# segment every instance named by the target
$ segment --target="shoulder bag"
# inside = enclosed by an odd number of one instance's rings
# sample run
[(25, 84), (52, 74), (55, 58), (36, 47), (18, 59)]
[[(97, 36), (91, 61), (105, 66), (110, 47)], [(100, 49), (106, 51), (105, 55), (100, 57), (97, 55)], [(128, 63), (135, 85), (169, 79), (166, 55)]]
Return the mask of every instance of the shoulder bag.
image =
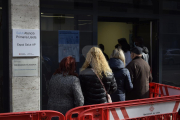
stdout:
[(106, 93), (108, 103), (112, 103), (112, 100), (110, 95), (108, 94), (102, 81), (99, 77), (95, 72), (93, 69), (91, 70), (95, 73), (103, 87)]

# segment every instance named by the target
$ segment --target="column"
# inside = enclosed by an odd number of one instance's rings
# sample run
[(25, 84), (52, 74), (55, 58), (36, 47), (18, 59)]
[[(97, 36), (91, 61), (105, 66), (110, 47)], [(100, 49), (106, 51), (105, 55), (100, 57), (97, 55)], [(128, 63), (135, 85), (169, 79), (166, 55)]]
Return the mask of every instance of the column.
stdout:
[[(12, 30), (15, 29), (36, 29), (40, 30), (40, 10), (39, 3), (40, 5), (40, 0), (9, 0), (9, 40), (10, 38), (9, 47), (9, 57), (10, 71), (9, 69), (10, 75), (10, 106), (11, 112), (27, 111), (31, 111), (40, 110), (40, 56), (34, 57), (13, 57), (12, 50), (12, 41), (13, 43), (12, 34)], [(38, 76), (34, 76), (26, 77), (25, 76), (19, 77), (19, 76), (14, 77), (13, 74), (13, 67), (12, 69), (13, 64), (12, 63), (14, 59), (30, 59), (33, 58), (37, 58), (38, 60)]]

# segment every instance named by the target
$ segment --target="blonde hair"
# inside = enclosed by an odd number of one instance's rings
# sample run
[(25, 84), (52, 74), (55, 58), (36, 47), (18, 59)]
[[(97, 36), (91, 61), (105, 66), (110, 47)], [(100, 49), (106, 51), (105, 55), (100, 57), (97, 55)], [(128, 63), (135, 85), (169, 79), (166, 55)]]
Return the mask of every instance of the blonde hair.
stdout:
[(124, 64), (125, 65), (126, 65), (125, 61), (125, 57), (124, 53), (122, 49), (115, 49), (114, 51), (113, 49), (112, 56), (111, 54), (112, 58), (116, 58), (121, 60)]
[(105, 57), (104, 56), (104, 55), (101, 50), (97, 47), (92, 47), (88, 52), (86, 56), (86, 58), (85, 62), (82, 67), (81, 71), (85, 70), (90, 64), (96, 74), (101, 78), (103, 78), (102, 72), (103, 74), (104, 72), (105, 77), (106, 75), (107, 77), (108, 73), (112, 73), (112, 70), (111, 70)]

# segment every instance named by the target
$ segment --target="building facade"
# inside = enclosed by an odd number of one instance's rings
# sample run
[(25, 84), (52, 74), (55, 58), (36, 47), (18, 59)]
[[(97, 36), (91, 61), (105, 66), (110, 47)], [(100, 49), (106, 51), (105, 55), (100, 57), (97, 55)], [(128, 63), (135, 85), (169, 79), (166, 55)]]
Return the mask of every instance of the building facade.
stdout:
[[(0, 52), (1, 56), (0, 69), (0, 112), (17, 111), (23, 111), (47, 109), (47, 102), (48, 98), (47, 93), (47, 89), (48, 83), (52, 75), (57, 68), (60, 60), (68, 54), (72, 54), (76, 57), (77, 65), (77, 72), (80, 69), (85, 59), (82, 51), (84, 47), (91, 45), (97, 46), (99, 44), (104, 44), (105, 48), (105, 53), (110, 56), (111, 53), (117, 43), (117, 39), (125, 37), (132, 48), (134, 45), (133, 39), (138, 36), (143, 37), (144, 45), (149, 49), (149, 64), (151, 67), (153, 77), (153, 81), (174, 86), (180, 87), (180, 83), (178, 79), (180, 76), (180, 22), (180, 2), (177, 0), (0, 0), (1, 27), (0, 36)], [(14, 47), (15, 39), (13, 36), (16, 30), (24, 31), (29, 30), (36, 31), (39, 35), (37, 42), (38, 49), (33, 52), (39, 55), (14, 55), (14, 53), (17, 49)], [(34, 66), (38, 69), (32, 74), (21, 74), (15, 70), (21, 68), (14, 65), (14, 61), (20, 61), (26, 63), (37, 64)], [(19, 50), (23, 52), (30, 48), (28, 45)], [(61, 41), (66, 38), (66, 43)]]

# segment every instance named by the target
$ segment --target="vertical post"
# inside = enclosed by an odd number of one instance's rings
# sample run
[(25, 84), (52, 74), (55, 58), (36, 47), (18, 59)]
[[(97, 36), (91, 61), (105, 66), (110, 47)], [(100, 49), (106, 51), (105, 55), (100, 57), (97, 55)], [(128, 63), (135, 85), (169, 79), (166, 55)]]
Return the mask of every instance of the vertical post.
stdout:
[(98, 1), (97, 0), (93, 0), (93, 45), (97, 45), (98, 43), (98, 38), (97, 40), (98, 36), (98, 32), (97, 34), (98, 29), (97, 31), (98, 27), (98, 13), (97, 15), (98, 7)]
[(152, 69), (152, 47), (153, 49), (152, 42), (152, 21), (150, 21), (150, 51), (151, 61), (150, 66), (151, 64), (151, 71)]
[(3, 44), (3, 94), (2, 98), (3, 96), (2, 102), (3, 100), (3, 112), (9, 112), (10, 110), (10, 93), (9, 84), (10, 86), (9, 77), (9, 57), (10, 59), (9, 54), (9, 22), (8, 24), (9, 20), (9, 11), (8, 0), (2, 0), (2, 17), (3, 19), (2, 24)]

